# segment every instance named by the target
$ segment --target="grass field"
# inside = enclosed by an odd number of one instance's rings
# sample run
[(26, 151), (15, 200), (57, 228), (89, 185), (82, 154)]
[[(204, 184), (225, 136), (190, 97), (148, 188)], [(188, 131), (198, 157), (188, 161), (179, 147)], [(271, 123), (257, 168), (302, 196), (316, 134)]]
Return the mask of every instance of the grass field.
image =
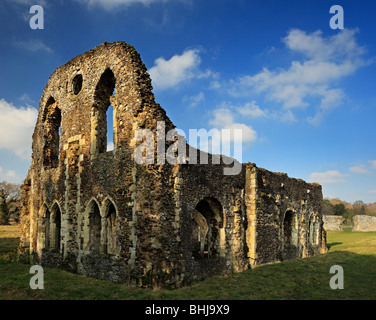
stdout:
[[(19, 231), (17, 226), (0, 226), (0, 299), (6, 300), (29, 299), (68, 299), (72, 300), (81, 299), (112, 299), (143, 299), (216, 300), (268, 300), (272, 299), (293, 300), (359, 300), (376, 299), (376, 232), (361, 233), (348, 230), (341, 232), (328, 232), (327, 241), (330, 250), (328, 254), (265, 266), (224, 277), (216, 276), (194, 285), (176, 290), (167, 290), (155, 291), (138, 288), (130, 288), (126, 286), (69, 273), (58, 269), (44, 268), (44, 290), (32, 290), (29, 286), (29, 281), (32, 276), (29, 272), (30, 266), (14, 261), (15, 253), (18, 242)], [(330, 278), (334, 275), (328, 272), (333, 265), (341, 265), (344, 270), (344, 290), (332, 290), (329, 285)]]

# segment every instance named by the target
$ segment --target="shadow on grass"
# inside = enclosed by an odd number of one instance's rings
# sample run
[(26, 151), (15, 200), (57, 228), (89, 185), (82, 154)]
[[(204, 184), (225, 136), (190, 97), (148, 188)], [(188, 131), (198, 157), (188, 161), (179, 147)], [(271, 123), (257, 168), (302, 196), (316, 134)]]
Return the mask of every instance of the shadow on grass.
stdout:
[[(123, 284), (114, 284), (108, 281), (95, 279), (52, 268), (44, 268), (44, 274), (45, 286), (43, 290), (31, 290), (28, 285), (32, 275), (28, 272), (31, 265), (27, 265), (5, 259), (0, 259), (0, 299), (11, 300), (17, 299), (48, 300), (118, 300), (122, 299), (137, 300), (351, 300), (376, 300), (376, 292), (374, 286), (376, 279), (376, 255), (368, 254), (360, 254), (348, 251), (329, 251), (329, 253), (303, 259), (292, 260), (256, 268), (226, 276), (215, 276), (189, 286), (174, 290), (163, 290), (157, 291), (127, 286)], [(344, 290), (332, 290), (329, 284), (330, 280), (335, 274), (330, 274), (330, 268), (334, 265), (341, 265), (344, 270)], [(18, 238), (2, 238), (0, 244), (0, 257), (15, 249)], [(329, 248), (343, 243), (334, 241), (328, 244)]]
[(330, 249), (333, 245), (334, 246), (343, 244), (343, 242), (333, 242), (331, 243), (327, 243), (327, 246), (330, 251)]
[(17, 247), (19, 243), (19, 238), (1, 238), (0, 247), (0, 258), (4, 259), (9, 260), (10, 257), (14, 257), (16, 255)]

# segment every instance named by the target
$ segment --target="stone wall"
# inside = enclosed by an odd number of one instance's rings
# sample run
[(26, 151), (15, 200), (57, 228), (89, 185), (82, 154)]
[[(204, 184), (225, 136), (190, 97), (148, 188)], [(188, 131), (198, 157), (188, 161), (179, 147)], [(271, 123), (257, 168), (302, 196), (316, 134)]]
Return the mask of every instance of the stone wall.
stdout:
[(326, 252), (326, 234), (322, 227), (321, 205), (322, 199), (321, 185), (307, 183), (301, 180), (291, 178), (283, 173), (274, 173), (251, 164), (247, 168), (247, 179), (251, 202), (247, 206), (249, 216), (248, 220), (254, 227), (249, 230), (250, 265), (256, 265), (300, 257), (305, 257), (315, 254)]
[(343, 229), (343, 222), (344, 218), (342, 216), (328, 215), (323, 215), (324, 229), (327, 231), (342, 231)]
[(353, 227), (352, 231), (367, 232), (376, 231), (376, 217), (374, 216), (361, 215), (357, 215), (353, 217)]
[[(322, 227), (321, 204), (322, 199), (321, 186), (290, 178), (285, 174), (275, 173), (259, 168), (254, 164), (241, 164), (231, 158), (208, 154), (191, 147), (180, 136), (168, 141), (161, 152), (157, 137), (174, 129), (174, 125), (160, 106), (154, 100), (150, 78), (138, 54), (133, 47), (122, 42), (105, 43), (73, 59), (52, 73), (41, 98), (37, 123), (33, 134), (32, 163), (25, 181), (22, 198), (21, 221), (22, 230), (19, 252), (23, 259), (115, 282), (141, 286), (175, 288), (212, 275), (243, 271), (258, 265), (326, 252), (325, 232)], [(107, 109), (113, 106), (113, 132), (114, 150), (107, 151)], [(176, 150), (169, 153), (170, 147), (185, 148), (174, 161), (161, 161), (160, 156), (173, 158)], [(146, 136), (138, 137), (137, 133), (146, 129), (155, 136), (151, 140)], [(225, 174), (235, 167), (241, 169), (232, 174)], [(197, 152), (197, 159), (191, 155), (192, 150)]]

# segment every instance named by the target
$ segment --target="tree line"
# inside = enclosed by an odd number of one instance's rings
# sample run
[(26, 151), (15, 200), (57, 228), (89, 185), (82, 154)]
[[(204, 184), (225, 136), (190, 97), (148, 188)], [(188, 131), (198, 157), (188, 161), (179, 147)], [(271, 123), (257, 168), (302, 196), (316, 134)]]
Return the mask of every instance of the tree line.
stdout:
[(352, 203), (345, 202), (338, 199), (323, 199), (322, 211), (323, 215), (334, 215), (341, 216), (347, 220), (351, 220), (355, 215), (365, 215), (376, 216), (376, 203), (372, 203), (368, 204), (360, 200), (358, 200)]

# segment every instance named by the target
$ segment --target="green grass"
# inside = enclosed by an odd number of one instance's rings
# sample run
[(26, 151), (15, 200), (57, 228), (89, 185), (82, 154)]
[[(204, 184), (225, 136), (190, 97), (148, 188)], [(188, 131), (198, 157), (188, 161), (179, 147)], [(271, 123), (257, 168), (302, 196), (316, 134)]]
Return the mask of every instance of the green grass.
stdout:
[[(44, 290), (33, 290), (29, 288), (29, 282), (32, 275), (28, 273), (31, 266), (12, 261), (18, 242), (18, 233), (9, 226), (5, 227), (0, 226), (0, 299), (91, 299), (131, 299), (144, 300), (148, 299), (221, 300), (235, 299), (240, 300), (267, 300), (272, 299), (295, 300), (324, 300), (376, 299), (376, 232), (363, 233), (347, 231), (337, 232), (328, 232), (327, 241), (330, 250), (328, 254), (302, 259), (292, 260), (265, 266), (228, 276), (215, 276), (193, 285), (176, 290), (165, 290), (155, 291), (116, 284), (106, 281), (91, 278), (51, 268), (44, 268)], [(330, 278), (334, 276), (328, 272), (332, 265), (341, 265), (344, 270), (344, 290), (332, 290), (329, 285)]]

